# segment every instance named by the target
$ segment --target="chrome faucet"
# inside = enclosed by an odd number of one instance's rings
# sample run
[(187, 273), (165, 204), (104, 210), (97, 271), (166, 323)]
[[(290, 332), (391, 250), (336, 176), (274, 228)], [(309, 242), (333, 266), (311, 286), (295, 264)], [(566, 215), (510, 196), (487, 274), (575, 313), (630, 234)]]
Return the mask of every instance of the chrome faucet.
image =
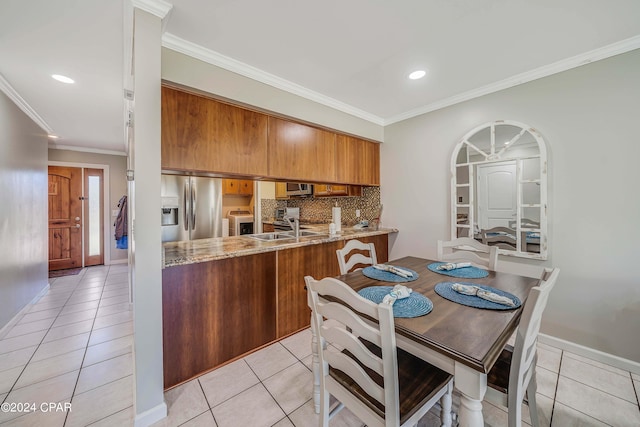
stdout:
[(294, 233), (294, 236), (296, 239), (299, 238), (299, 231), (300, 229), (299, 218), (286, 216), (283, 218), (288, 222), (292, 229)]

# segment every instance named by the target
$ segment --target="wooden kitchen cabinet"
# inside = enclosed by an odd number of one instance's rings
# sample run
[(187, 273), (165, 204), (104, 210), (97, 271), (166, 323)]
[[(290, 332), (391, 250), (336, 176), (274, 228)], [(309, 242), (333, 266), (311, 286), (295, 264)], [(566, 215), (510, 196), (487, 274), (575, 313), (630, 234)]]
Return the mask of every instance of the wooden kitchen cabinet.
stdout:
[(316, 184), (314, 187), (314, 197), (325, 197), (329, 196), (331, 197), (342, 196), (361, 196), (362, 192), (362, 188), (360, 186), (344, 185), (325, 185)]
[(220, 102), (212, 99), (164, 86), (162, 86), (162, 108), (161, 137), (162, 169), (181, 171), (225, 173), (262, 176), (267, 175), (267, 115)]
[[(347, 241), (340, 240), (249, 255), (237, 256), (218, 260), (168, 267), (162, 270), (163, 343), (164, 387), (168, 389), (205, 373), (223, 364), (277, 340), (309, 326), (310, 316), (304, 279), (307, 274), (317, 279), (330, 276), (339, 276), (339, 271), (336, 250), (343, 248)], [(357, 238), (362, 241), (375, 243), (378, 262), (388, 261), (388, 234)]]
[(338, 134), (336, 138), (336, 181), (341, 182), (373, 186), (380, 186), (380, 144), (349, 136)]
[[(277, 279), (278, 311), (277, 338), (281, 338), (309, 326), (311, 313), (307, 301), (307, 293), (305, 289), (304, 277), (308, 275), (318, 279), (340, 275), (336, 251), (344, 247), (347, 241), (337, 241), (316, 245), (312, 245), (278, 251), (278, 275)], [(388, 262), (388, 234), (359, 238), (364, 243), (374, 243), (378, 262)]]
[(263, 223), (262, 228), (263, 226), (263, 232), (274, 232), (275, 230), (275, 228), (273, 224), (269, 223)]
[(251, 180), (227, 179), (223, 179), (223, 195), (240, 195), (249, 196), (253, 195), (253, 181)]
[(335, 133), (286, 120), (273, 117), (269, 117), (268, 154), (268, 177), (286, 179), (302, 182), (335, 182)]
[(278, 251), (278, 277), (277, 281), (278, 287), (278, 315), (277, 336), (280, 338), (304, 328), (310, 326), (310, 310), (307, 303), (307, 293), (305, 289), (304, 276), (309, 275), (317, 279), (329, 276), (336, 276), (340, 273), (335, 251), (343, 246), (343, 242), (331, 242), (317, 245), (312, 245)]
[(163, 271), (163, 334), (164, 388), (170, 388), (276, 339), (276, 251), (166, 268)]
[(289, 199), (289, 197), (287, 194), (287, 190), (286, 183), (282, 182), (276, 182), (275, 185), (275, 198), (278, 199)]

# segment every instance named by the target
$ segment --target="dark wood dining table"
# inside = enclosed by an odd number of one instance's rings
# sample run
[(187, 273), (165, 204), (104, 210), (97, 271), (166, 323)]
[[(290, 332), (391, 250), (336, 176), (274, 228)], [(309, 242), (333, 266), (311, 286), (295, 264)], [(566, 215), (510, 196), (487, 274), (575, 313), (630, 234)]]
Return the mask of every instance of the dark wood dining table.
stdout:
[[(539, 283), (538, 279), (498, 272), (489, 271), (488, 277), (478, 279), (456, 278), (433, 272), (426, 267), (435, 261), (410, 256), (388, 262), (387, 264), (411, 269), (419, 274), (419, 279), (402, 284), (430, 299), (434, 305), (432, 311), (424, 316), (412, 318), (395, 318), (397, 346), (454, 375), (455, 388), (461, 393), (461, 403), (458, 412), (460, 426), (483, 426), (482, 402), (487, 386), (487, 374), (517, 327), (523, 307), (530, 289)], [(482, 309), (463, 305), (448, 300), (435, 293), (435, 285), (444, 282), (467, 282), (486, 285), (511, 293), (521, 300), (522, 306), (516, 309), (504, 310)], [(368, 278), (360, 270), (336, 277), (357, 291), (368, 286), (391, 286), (395, 284)], [(320, 374), (316, 333), (312, 325), (313, 342), (314, 402), (319, 413)]]

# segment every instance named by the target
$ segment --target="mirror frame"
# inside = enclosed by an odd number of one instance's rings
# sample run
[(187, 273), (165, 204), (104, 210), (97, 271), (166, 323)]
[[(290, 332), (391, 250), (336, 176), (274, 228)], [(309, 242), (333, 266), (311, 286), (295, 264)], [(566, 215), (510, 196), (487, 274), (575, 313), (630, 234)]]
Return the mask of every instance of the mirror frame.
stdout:
[[(547, 152), (545, 140), (537, 130), (525, 124), (516, 121), (506, 120), (498, 120), (480, 125), (468, 132), (455, 146), (451, 159), (451, 239), (458, 238), (458, 229), (469, 229), (467, 234), (474, 238), (474, 230), (476, 207), (475, 194), (476, 178), (476, 166), (508, 161), (515, 161), (517, 178), (516, 191), (516, 233), (517, 239), (516, 250), (498, 249), (498, 254), (524, 258), (546, 260), (548, 255), (548, 236), (547, 225), (548, 221), (547, 212), (548, 208), (547, 187)], [(502, 125), (508, 125), (520, 128), (520, 132), (511, 140), (510, 147), (523, 135), (528, 132), (536, 141), (539, 149), (539, 179), (533, 180), (522, 180), (522, 159), (530, 159), (538, 156), (529, 156), (509, 155), (509, 148), (502, 147), (496, 151), (495, 142), (495, 128)], [(521, 250), (521, 238), (524, 231), (538, 232), (540, 236), (540, 252), (525, 252)], [(540, 203), (530, 204), (523, 203), (523, 197), (522, 184), (536, 182), (540, 184)], [(523, 208), (540, 208), (540, 223), (539, 228), (522, 228)], [(473, 136), (489, 127), (491, 140), (490, 153), (486, 153), (469, 142)], [(460, 150), (465, 147), (471, 152), (484, 156), (484, 160), (464, 163), (457, 163)], [(469, 182), (465, 184), (457, 184), (457, 173), (458, 167), (468, 167)], [(458, 187), (469, 187), (468, 203), (458, 203)], [(458, 226), (458, 208), (467, 209), (468, 226)]]

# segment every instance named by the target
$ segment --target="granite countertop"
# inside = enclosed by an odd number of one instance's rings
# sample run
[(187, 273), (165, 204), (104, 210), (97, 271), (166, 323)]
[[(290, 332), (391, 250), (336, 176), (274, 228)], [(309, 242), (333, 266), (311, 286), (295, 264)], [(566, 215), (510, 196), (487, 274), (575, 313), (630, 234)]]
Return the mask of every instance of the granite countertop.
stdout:
[(297, 240), (293, 239), (269, 241), (264, 241), (252, 238), (247, 235), (217, 238), (201, 239), (190, 241), (168, 242), (163, 244), (163, 267), (169, 267), (190, 264), (267, 252), (283, 249), (355, 238), (393, 233), (399, 232), (393, 228), (381, 228), (377, 230), (369, 229), (354, 229), (350, 227), (343, 227), (341, 231), (332, 236), (328, 235), (328, 225), (324, 224), (304, 227), (307, 230), (325, 234), (301, 237)]

